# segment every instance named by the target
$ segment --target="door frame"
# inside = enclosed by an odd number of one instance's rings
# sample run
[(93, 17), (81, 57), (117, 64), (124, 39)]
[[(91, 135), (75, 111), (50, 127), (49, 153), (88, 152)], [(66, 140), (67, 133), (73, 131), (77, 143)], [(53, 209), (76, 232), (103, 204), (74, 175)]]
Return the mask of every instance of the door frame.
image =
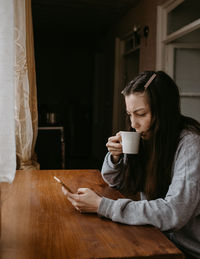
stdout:
[(123, 120), (122, 116), (123, 112), (122, 98), (121, 94), (124, 78), (123, 79), (124, 69), (124, 61), (123, 57), (124, 49), (124, 43), (121, 39), (117, 37), (115, 40), (115, 58), (114, 77), (113, 104), (113, 111), (112, 130), (112, 134), (116, 134), (121, 128), (123, 124)]

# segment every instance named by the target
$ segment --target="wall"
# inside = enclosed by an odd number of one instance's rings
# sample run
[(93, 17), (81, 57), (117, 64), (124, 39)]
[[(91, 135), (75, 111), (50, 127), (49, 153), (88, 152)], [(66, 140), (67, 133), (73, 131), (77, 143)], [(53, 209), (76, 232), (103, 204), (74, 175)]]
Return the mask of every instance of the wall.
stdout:
[(115, 32), (116, 37), (120, 37), (120, 38), (124, 36), (131, 31), (132, 31), (134, 24), (141, 26), (140, 32), (143, 33), (144, 26), (149, 26), (149, 35), (146, 40), (143, 36), (141, 39), (140, 56), (140, 60), (139, 71), (141, 72), (145, 70), (155, 70), (156, 64), (156, 35), (157, 9), (157, 5), (162, 4), (168, 0), (141, 0), (136, 8), (131, 9), (113, 28)]
[[(116, 59), (115, 63), (116, 71), (117, 71), (115, 76), (114, 71), (110, 70), (110, 73), (113, 73), (113, 77), (115, 77), (113, 96), (112, 130), (112, 134), (117, 134), (115, 133), (126, 128), (126, 125), (124, 113), (124, 101), (122, 96), (121, 91), (127, 83), (139, 73), (145, 70), (155, 70), (156, 66), (156, 45), (157, 13), (157, 6), (169, 0), (140, 0), (135, 8), (130, 9), (130, 11), (116, 23), (111, 27), (110, 32), (110, 36), (113, 40), (113, 47), (111, 52), (115, 52), (115, 47), (114, 40), (117, 38), (121, 40), (133, 31), (134, 25), (141, 27), (139, 32), (141, 36), (140, 45), (140, 49), (137, 51), (138, 55), (134, 52), (125, 57), (121, 56), (122, 47), (121, 41), (117, 40), (116, 46), (118, 49), (116, 53)], [(149, 34), (147, 38), (144, 37), (143, 30), (145, 26), (149, 26)], [(132, 68), (133, 64), (138, 67)], [(131, 62), (127, 59), (130, 58)]]

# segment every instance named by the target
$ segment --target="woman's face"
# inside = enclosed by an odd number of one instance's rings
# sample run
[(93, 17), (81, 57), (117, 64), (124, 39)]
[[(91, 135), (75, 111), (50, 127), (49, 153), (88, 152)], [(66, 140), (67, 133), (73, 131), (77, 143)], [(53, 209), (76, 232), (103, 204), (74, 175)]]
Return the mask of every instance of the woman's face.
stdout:
[(150, 107), (148, 101), (147, 95), (144, 93), (135, 93), (127, 96), (125, 96), (126, 110), (128, 115), (129, 115), (131, 123), (131, 127), (135, 129), (137, 132), (141, 133), (141, 137), (144, 139), (149, 139), (150, 137), (150, 133), (151, 119), (152, 117)]

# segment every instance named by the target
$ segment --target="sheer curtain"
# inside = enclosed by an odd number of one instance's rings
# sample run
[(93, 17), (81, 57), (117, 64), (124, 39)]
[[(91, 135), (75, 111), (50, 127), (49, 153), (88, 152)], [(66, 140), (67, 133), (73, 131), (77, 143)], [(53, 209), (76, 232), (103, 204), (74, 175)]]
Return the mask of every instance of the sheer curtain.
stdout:
[(17, 155), (17, 169), (38, 169), (39, 165), (36, 161), (34, 151), (37, 134), (37, 123), (38, 119), (37, 114), (37, 100), (36, 87), (35, 68), (32, 25), (31, 4), (31, 0), (0, 0), (0, 119), (1, 123), (0, 134), (0, 182), (12, 182), (15, 176), (16, 164), (16, 153)]
[(1, 124), (0, 131), (0, 182), (12, 182), (14, 178), (15, 174), (16, 164), (15, 139), (14, 109), (15, 98), (14, 91), (14, 26), (13, 28), (14, 20), (13, 21), (14, 14), (14, 0), (0, 0), (0, 120)]
[(33, 42), (32, 14), (31, 11), (31, 0), (14, 0), (14, 8), (15, 12), (14, 16), (15, 34), (15, 45), (14, 49), (15, 53), (15, 59), (14, 63), (15, 71), (15, 127), (16, 143), (17, 165), (17, 169), (25, 170), (32, 169), (38, 169), (39, 165), (36, 160), (34, 151), (37, 134), (38, 117), (37, 108), (36, 78), (35, 71), (34, 49)]

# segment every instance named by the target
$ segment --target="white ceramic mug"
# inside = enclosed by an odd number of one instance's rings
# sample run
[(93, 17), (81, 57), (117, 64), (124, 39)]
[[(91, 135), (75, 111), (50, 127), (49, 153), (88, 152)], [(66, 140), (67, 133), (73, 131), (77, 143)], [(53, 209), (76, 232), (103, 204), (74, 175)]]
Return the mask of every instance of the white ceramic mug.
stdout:
[(120, 133), (122, 141), (122, 149), (123, 153), (128, 154), (137, 154), (139, 150), (140, 138), (140, 136), (141, 134), (137, 132), (124, 131), (120, 131)]

